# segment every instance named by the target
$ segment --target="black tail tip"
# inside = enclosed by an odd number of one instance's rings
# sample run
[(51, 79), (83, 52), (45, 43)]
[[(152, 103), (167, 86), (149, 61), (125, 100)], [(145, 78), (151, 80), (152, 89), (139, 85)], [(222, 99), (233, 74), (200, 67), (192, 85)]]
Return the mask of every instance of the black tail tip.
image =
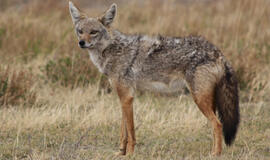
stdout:
[(234, 141), (235, 137), (227, 136), (225, 136), (225, 143), (227, 146), (231, 146)]
[(225, 127), (223, 128), (225, 144), (228, 146), (232, 145), (233, 141), (234, 142), (236, 135), (237, 131), (238, 123), (234, 126), (232, 126), (229, 128)]

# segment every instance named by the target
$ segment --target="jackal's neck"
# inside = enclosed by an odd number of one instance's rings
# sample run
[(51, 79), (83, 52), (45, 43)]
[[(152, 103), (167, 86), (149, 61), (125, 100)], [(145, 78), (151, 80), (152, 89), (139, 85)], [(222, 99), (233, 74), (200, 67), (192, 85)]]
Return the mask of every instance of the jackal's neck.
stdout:
[(139, 35), (132, 35), (123, 33), (117, 30), (113, 30), (112, 33), (111, 37), (112, 39), (112, 43), (115, 45), (121, 45), (123, 46), (136, 42), (136, 40), (141, 36)]

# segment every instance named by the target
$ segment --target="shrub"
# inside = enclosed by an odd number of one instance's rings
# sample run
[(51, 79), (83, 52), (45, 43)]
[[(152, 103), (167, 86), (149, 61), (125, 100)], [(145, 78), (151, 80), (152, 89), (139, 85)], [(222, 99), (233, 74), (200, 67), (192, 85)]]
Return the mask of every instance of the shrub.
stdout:
[(69, 87), (74, 88), (80, 86), (85, 86), (96, 81), (100, 75), (98, 72), (91, 63), (89, 59), (78, 54), (77, 56), (72, 57), (70, 56), (62, 58), (59, 58), (55, 60), (49, 60), (45, 66), (41, 67), (41, 71), (44, 73), (45, 77), (44, 76), (45, 81), (53, 83), (57, 83), (65, 87)]
[(0, 105), (2, 106), (15, 105), (33, 105), (36, 99), (36, 94), (33, 90), (32, 92), (33, 84), (33, 78), (32, 74), (31, 74), (26, 71), (20, 70), (21, 71), (12, 70), (8, 67), (5, 68), (0, 66)]

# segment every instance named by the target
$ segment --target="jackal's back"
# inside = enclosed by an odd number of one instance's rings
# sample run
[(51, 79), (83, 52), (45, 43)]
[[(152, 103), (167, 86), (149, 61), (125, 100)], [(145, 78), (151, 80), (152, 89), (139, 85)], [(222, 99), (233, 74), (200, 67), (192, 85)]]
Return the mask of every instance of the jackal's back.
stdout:
[(144, 61), (139, 63), (145, 65), (142, 66), (143, 70), (152, 71), (156, 72), (180, 71), (184, 74), (194, 71), (199, 66), (210, 63), (214, 62), (221, 56), (221, 52), (213, 45), (201, 37), (195, 37), (175, 38), (159, 37), (151, 47), (144, 49), (147, 51), (140, 54), (144, 55), (144, 59), (138, 59), (138, 61)]
[(180, 79), (184, 78), (183, 79), (191, 82), (194, 77), (195, 73), (198, 67), (205, 65), (213, 66), (221, 65), (220, 69), (223, 68), (224, 58), (219, 49), (206, 40), (202, 37), (197, 37), (193, 36), (181, 38), (182, 37), (166, 37), (158, 36), (154, 37), (142, 36), (136, 36), (131, 44), (126, 45), (126, 48), (121, 50), (128, 53), (123, 53), (123, 60), (119, 56), (117, 61), (121, 61), (121, 67), (124, 63), (126, 66), (122, 68), (123, 70), (122, 75), (124, 79), (128, 79), (137, 82), (140, 86), (141, 82), (146, 83), (150, 83), (155, 82), (164, 85), (171, 85), (172, 89), (177, 89), (177, 85), (181, 84)]
[[(141, 88), (148, 88), (147, 85), (154, 84), (159, 88), (158, 90), (167, 92), (167, 90), (176, 91), (182, 88), (183, 80), (188, 81), (191, 85), (196, 72), (200, 66), (209, 66), (209, 73), (212, 68), (219, 68), (223, 71), (225, 60), (220, 50), (202, 37), (191, 36), (187, 37), (167, 37), (157, 36), (153, 37), (138, 35), (127, 35), (117, 31), (113, 31), (113, 41), (101, 54), (97, 54), (100, 58), (103, 72), (110, 77), (119, 78), (126, 82)], [(215, 76), (218, 76), (223, 73), (219, 73)]]

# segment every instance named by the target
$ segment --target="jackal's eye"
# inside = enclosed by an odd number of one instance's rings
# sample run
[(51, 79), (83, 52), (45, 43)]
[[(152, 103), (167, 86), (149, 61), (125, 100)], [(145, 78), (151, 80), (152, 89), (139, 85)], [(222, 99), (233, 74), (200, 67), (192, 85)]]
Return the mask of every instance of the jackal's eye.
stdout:
[(90, 35), (95, 35), (99, 32), (96, 30), (92, 30), (90, 33)]
[(83, 31), (80, 29), (79, 29), (77, 31), (79, 34), (83, 34)]

